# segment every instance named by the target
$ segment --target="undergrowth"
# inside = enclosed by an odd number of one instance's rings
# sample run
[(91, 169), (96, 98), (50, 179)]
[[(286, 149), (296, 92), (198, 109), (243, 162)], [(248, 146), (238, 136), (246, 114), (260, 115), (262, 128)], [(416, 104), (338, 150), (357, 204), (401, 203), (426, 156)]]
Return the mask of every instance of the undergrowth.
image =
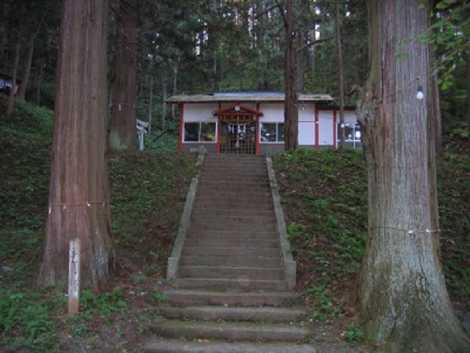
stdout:
[[(173, 137), (167, 136), (156, 141), (149, 139), (144, 153), (134, 153), (109, 156), (113, 237), (117, 256), (117, 271), (114, 275), (124, 282), (125, 287), (98, 293), (85, 289), (81, 293), (81, 314), (64, 322), (66, 304), (65, 294), (36, 289), (35, 283), (45, 232), (45, 223), (47, 211), (53, 120), (53, 113), (49, 110), (24, 102), (18, 102), (15, 113), (9, 118), (3, 115), (6, 100), (0, 95), (0, 180), (0, 284), (0, 349), (22, 347), (36, 353), (64, 351), (59, 346), (60, 336), (64, 337), (64, 332), (71, 332), (73, 337), (93, 334), (99, 325), (124, 316), (132, 309), (129, 299), (129, 292), (138, 291), (133, 289), (161, 279), (170, 246), (173, 242), (187, 187), (195, 170), (193, 157), (175, 152)], [(132, 278), (143, 277), (139, 283), (134, 283)]]
[[(322, 320), (343, 313), (353, 315), (356, 286), (356, 280), (364, 254), (367, 236), (367, 177), (364, 158), (360, 151), (317, 151), (300, 149), (294, 152), (286, 153), (274, 158), (288, 224), (288, 233), (298, 265), (298, 286), (305, 289), (306, 299), (313, 307), (315, 318)], [(470, 220), (470, 155), (446, 152), (440, 161), (438, 182), (440, 219), (442, 231), (441, 245), (445, 274), (450, 294), (454, 301), (470, 309)]]

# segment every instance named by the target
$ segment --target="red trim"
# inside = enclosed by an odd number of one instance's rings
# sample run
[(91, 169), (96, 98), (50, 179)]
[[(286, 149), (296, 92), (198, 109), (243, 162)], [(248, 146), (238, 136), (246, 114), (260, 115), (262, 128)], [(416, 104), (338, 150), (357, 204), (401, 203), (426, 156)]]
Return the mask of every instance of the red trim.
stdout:
[(179, 133), (177, 149), (178, 151), (182, 151), (183, 138), (184, 120), (184, 103), (180, 103), (179, 106), (180, 110), (179, 127)]
[(260, 155), (261, 154), (260, 147), (260, 118), (259, 118), (262, 114), (260, 111), (260, 103), (257, 103), (256, 108), (256, 117), (257, 115), (256, 122), (256, 155)]
[(222, 104), (220, 102), (218, 105), (217, 117), (217, 121), (216, 140), (216, 153), (219, 154), (220, 154), (221, 150), (221, 144), (220, 140), (221, 134), (221, 124), (220, 113), (222, 108)]
[(320, 125), (319, 118), (319, 110), (316, 104), (315, 107), (315, 144), (316, 148), (319, 148)]
[(337, 112), (335, 109), (333, 112), (333, 145), (336, 149), (337, 147)]

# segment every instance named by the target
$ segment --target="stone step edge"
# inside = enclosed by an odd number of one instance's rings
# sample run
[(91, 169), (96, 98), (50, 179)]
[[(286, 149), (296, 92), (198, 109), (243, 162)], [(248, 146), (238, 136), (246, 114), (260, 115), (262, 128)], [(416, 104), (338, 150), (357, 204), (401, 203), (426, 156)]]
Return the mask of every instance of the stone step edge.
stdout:
[(152, 338), (144, 345), (143, 349), (144, 353), (318, 353), (311, 345), (288, 344), (276, 343), (278, 344), (266, 343), (249, 343), (243, 342), (233, 343), (229, 343), (221, 341), (205, 342), (200, 342), (176, 340), (166, 339), (168, 340), (162, 340), (158, 338)]
[(237, 306), (231, 307), (223, 305), (206, 305), (179, 307), (178, 306), (164, 305), (159, 308), (160, 314), (167, 318), (176, 319), (210, 321), (215, 321), (260, 322), (283, 323), (289, 323), (306, 318), (307, 314), (304, 308), (294, 307), (243, 307)]
[(247, 341), (280, 342), (301, 342), (307, 339), (311, 332), (310, 330), (302, 326), (283, 324), (266, 324), (260, 325), (259, 323), (249, 322), (204, 322), (176, 320), (164, 320), (154, 325), (151, 330), (163, 337), (172, 338), (203, 339), (221, 339), (229, 341)]

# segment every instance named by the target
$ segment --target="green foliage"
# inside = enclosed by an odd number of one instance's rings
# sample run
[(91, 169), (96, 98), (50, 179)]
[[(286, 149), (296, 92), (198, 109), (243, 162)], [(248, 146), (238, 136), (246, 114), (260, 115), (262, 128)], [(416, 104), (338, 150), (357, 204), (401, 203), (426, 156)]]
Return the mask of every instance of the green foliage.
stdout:
[(345, 340), (351, 343), (359, 343), (364, 341), (365, 336), (363, 331), (361, 327), (356, 325), (357, 324), (350, 324), (347, 328), (345, 332)]
[(156, 303), (160, 304), (166, 302), (168, 299), (167, 295), (163, 292), (159, 291), (154, 291), (152, 294), (152, 298)]
[[(367, 235), (367, 182), (366, 165), (362, 155), (356, 152), (299, 150), (274, 157), (274, 164), (278, 176), (287, 218), (289, 238), (298, 264), (299, 277), (315, 299), (315, 303), (326, 310), (317, 310), (317, 315), (324, 319), (329, 303), (322, 295), (322, 287), (317, 287), (319, 283), (324, 284), (323, 292), (336, 293), (354, 290), (354, 277), (358, 274), (365, 251)], [(470, 250), (470, 218), (470, 204), (466, 201), (470, 199), (470, 157), (466, 154), (446, 153), (439, 163), (438, 193), (441, 228), (441, 247), (447, 284), (453, 299), (465, 303), (470, 303), (470, 275), (468, 257)]]
[(36, 294), (28, 294), (21, 292), (14, 292), (7, 290), (0, 290), (0, 336), (3, 342), (13, 345), (23, 345), (29, 347), (33, 347), (38, 351), (43, 352), (47, 352), (55, 346), (56, 339), (55, 334), (55, 325), (50, 313), (52, 309), (51, 305), (44, 301), (41, 297)]
[(327, 292), (327, 289), (325, 285), (319, 285), (310, 287), (305, 290), (306, 295), (307, 295), (309, 300), (313, 303), (313, 308), (312, 319), (320, 321), (324, 321), (330, 318), (335, 317), (339, 315), (341, 311), (338, 307), (334, 305), (332, 300), (330, 296)]
[[(65, 331), (75, 337), (95, 334), (98, 326), (130, 311), (123, 289), (116, 289), (106, 293), (96, 294), (88, 289), (81, 292), (81, 313), (73, 318), (65, 320), (65, 325), (60, 325), (66, 305), (63, 295), (51, 295), (35, 289), (34, 282), (39, 266), (47, 216), (47, 207), (50, 165), (50, 147), (52, 140), (52, 112), (44, 108), (39, 108), (27, 103), (18, 103), (14, 115), (7, 119), (3, 114), (6, 101), (0, 94), (0, 177), (2, 181), (0, 185), (0, 277), (0, 346), (11, 348), (22, 346), (28, 347), (34, 352), (56, 352), (58, 332)], [(110, 156), (110, 168), (113, 230), (118, 260), (138, 270), (142, 276), (135, 281), (134, 286), (143, 286), (150, 277), (163, 275), (169, 250), (172, 245), (189, 181), (194, 173), (194, 158), (185, 154), (178, 154), (158, 146), (148, 148), (147, 152)]]
[(83, 314), (87, 316), (94, 315), (109, 316), (114, 313), (121, 311), (127, 308), (127, 302), (123, 294), (123, 290), (119, 288), (115, 288), (110, 292), (100, 293), (98, 294), (89, 289), (83, 290), (80, 295), (80, 309)]

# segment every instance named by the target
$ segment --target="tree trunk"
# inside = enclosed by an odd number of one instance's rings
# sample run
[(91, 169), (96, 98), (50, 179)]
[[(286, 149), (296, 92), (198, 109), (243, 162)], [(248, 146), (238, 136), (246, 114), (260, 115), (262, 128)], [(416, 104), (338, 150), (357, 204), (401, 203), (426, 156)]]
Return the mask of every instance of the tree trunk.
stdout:
[(165, 130), (166, 128), (167, 108), (167, 104), (166, 101), (168, 97), (167, 88), (166, 76), (162, 75), (162, 110), (161, 108), (162, 113), (161, 122), (161, 126), (162, 130)]
[[(369, 14), (371, 69), (366, 92), (359, 110), (361, 120), (365, 130), (365, 142), (367, 146), (369, 211), (369, 237), (360, 282), (360, 310), (367, 337), (378, 344), (378, 351), (392, 353), (424, 352), (429, 353), (463, 353), (470, 351), (470, 341), (465, 337), (458, 321), (454, 315), (446, 287), (439, 255), (439, 226), (437, 205), (435, 123), (436, 105), (431, 74), (429, 45), (424, 41), (408, 39), (417, 38), (428, 30), (429, 22), (428, 3), (418, 0), (369, 0)], [(417, 84), (423, 87), (425, 98), (419, 101), (416, 96)], [(411, 53), (403, 57), (402, 52)]]
[(298, 106), (297, 83), (297, 72), (296, 68), (297, 62), (296, 32), (294, 28), (293, 0), (287, 0), (287, 7), (285, 28), (286, 32), (286, 43), (285, 66), (285, 127), (285, 150), (296, 150), (298, 143)]
[(470, 128), (470, 50), (467, 51), (466, 60), (466, 65), (465, 63), (466, 71), (466, 84), (467, 82), (466, 91), (466, 119), (469, 126)]
[(119, 22), (117, 50), (114, 65), (114, 80), (112, 85), (113, 101), (111, 116), (109, 138), (109, 145), (111, 150), (116, 151), (132, 151), (136, 149), (136, 139), (137, 135), (136, 126), (136, 108), (137, 86), (136, 81), (137, 59), (137, 14), (131, 0), (120, 0), (119, 15)]
[(49, 210), (47, 222), (47, 237), (39, 277), (39, 284), (45, 286), (64, 286), (67, 280), (69, 240), (79, 238), (81, 243), (81, 284), (99, 289), (109, 279), (112, 250), (108, 181), (105, 155), (106, 137), (105, 123), (107, 106), (106, 22), (107, 16), (107, 0), (64, 0), (57, 76), (57, 88), (55, 104), (55, 120), (49, 200)]
[(35, 101), (37, 105), (40, 105), (41, 103), (41, 91), (43, 78), (44, 74), (45, 66), (41, 61), (38, 66), (38, 70), (36, 82), (36, 86)]
[[(305, 49), (302, 49), (300, 53), (297, 53), (297, 68), (296, 66), (297, 74), (297, 79), (296, 88), (298, 94), (304, 91), (305, 83), (305, 65), (306, 67)], [(303, 48), (306, 43), (304, 34), (305, 34), (303, 30), (300, 30), (297, 35), (297, 41), (296, 48)]]
[[(175, 61), (173, 68), (173, 78), (172, 95), (176, 95), (177, 93), (178, 74), (178, 61)], [(172, 118), (173, 120), (176, 119), (176, 105), (174, 104), (172, 104)]]
[(154, 81), (153, 76), (154, 75), (150, 74), (149, 81), (149, 97), (148, 114), (148, 118), (149, 127), (148, 129), (150, 134), (152, 128), (153, 108), (153, 91)]
[[(339, 134), (339, 147), (341, 150), (344, 146), (345, 140), (345, 133), (344, 106), (344, 66), (342, 44), (342, 37), (341, 33), (342, 29), (342, 21), (340, 9), (340, 0), (336, 0), (335, 5), (335, 10), (336, 14), (335, 18), (336, 30), (336, 47), (337, 55), (338, 71), (339, 105), (339, 127), (340, 125)], [(337, 129), (337, 125), (333, 128)]]
[(33, 58), (34, 51), (35, 39), (36, 35), (35, 34), (31, 37), (29, 45), (27, 57), (25, 66), (24, 71), (23, 79), (20, 87), (18, 95), (20, 99), (25, 99), (26, 93), (28, 87), (31, 70)]
[(18, 41), (15, 47), (15, 55), (13, 68), (12, 73), (12, 86), (10, 90), (9, 95), (7, 110), (7, 116), (11, 116), (14, 110), (15, 106), (15, 99), (17, 91), (17, 74), (21, 49), (21, 45), (18, 37)]

